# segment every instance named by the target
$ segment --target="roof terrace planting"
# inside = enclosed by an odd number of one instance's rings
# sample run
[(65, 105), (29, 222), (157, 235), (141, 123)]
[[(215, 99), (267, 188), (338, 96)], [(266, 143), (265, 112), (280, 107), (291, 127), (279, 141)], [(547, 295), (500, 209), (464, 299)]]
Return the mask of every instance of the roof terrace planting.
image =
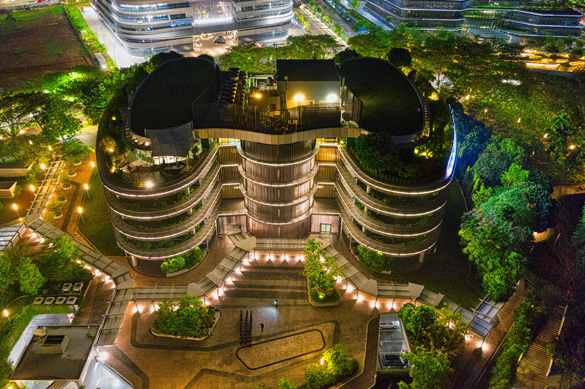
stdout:
[(341, 67), (341, 74), (345, 79), (345, 85), (363, 104), (360, 123), (360, 127), (370, 132), (388, 132), (393, 136), (402, 136), (412, 134), (422, 130), (425, 120), (423, 103), (413, 84), (401, 71), (387, 61), (371, 58), (359, 58), (344, 61)]
[(192, 103), (201, 97), (202, 102), (209, 103), (213, 102), (215, 91), (216, 71), (214, 66), (209, 60), (201, 58), (178, 58), (164, 63), (155, 69), (144, 81), (137, 90), (131, 108), (131, 123), (132, 131), (141, 136), (145, 135), (145, 129), (163, 129), (180, 126), (193, 120)]

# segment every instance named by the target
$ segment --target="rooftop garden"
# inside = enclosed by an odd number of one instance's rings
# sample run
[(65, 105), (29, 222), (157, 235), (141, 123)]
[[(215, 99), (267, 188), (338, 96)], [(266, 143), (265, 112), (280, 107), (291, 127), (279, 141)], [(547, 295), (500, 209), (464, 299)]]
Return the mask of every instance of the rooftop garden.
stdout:
[(193, 121), (192, 103), (202, 95), (204, 99), (211, 100), (215, 94), (214, 86), (216, 74), (213, 63), (205, 58), (180, 58), (166, 62), (151, 73), (137, 91), (131, 110), (131, 125), (134, 132), (140, 135), (144, 135), (144, 129), (161, 129), (174, 127)]

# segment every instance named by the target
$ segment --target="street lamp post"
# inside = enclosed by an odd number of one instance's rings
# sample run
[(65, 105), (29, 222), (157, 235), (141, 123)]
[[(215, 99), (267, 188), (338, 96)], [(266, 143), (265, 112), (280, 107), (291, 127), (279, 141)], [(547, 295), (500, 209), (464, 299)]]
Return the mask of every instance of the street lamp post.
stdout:
[(7, 310), (5, 308), (3, 311), (4, 316), (6, 316), (9, 321), (10, 323), (11, 321), (10, 317), (9, 319), (9, 314)]
[(83, 216), (82, 209), (83, 208), (79, 207), (77, 209), (79, 214), (80, 214), (81, 219), (84, 224), (85, 222)]
[(85, 185), (84, 183), (84, 188), (87, 194), (88, 200), (90, 200), (89, 187), (87, 183)]
[(16, 212), (19, 219), (20, 217), (18, 210), (18, 207), (16, 203), (13, 203), (13, 208)]

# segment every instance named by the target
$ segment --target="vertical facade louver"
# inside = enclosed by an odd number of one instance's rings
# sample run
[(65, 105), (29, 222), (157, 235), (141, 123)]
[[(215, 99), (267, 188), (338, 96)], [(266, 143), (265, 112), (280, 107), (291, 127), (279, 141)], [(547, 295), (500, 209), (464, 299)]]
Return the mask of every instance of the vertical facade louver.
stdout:
[(129, 54), (139, 56), (147, 56), (171, 50), (180, 51), (188, 51), (194, 48), (194, 37), (203, 34), (218, 33), (235, 34), (240, 42), (246, 42), (285, 39), (288, 34), (288, 27), (293, 17), (292, 1), (272, 0), (259, 0), (243, 1), (231, 0), (203, 1), (167, 0), (161, 3), (150, 0), (139, 1), (117, 0), (91, 0), (92, 5), (104, 23)]

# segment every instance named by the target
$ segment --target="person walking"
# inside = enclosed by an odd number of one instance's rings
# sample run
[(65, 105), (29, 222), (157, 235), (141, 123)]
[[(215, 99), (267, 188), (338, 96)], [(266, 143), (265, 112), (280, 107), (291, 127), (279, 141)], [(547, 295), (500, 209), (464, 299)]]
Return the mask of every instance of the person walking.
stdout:
[(261, 328), (261, 332), (263, 332), (264, 327), (264, 323), (260, 323)]

